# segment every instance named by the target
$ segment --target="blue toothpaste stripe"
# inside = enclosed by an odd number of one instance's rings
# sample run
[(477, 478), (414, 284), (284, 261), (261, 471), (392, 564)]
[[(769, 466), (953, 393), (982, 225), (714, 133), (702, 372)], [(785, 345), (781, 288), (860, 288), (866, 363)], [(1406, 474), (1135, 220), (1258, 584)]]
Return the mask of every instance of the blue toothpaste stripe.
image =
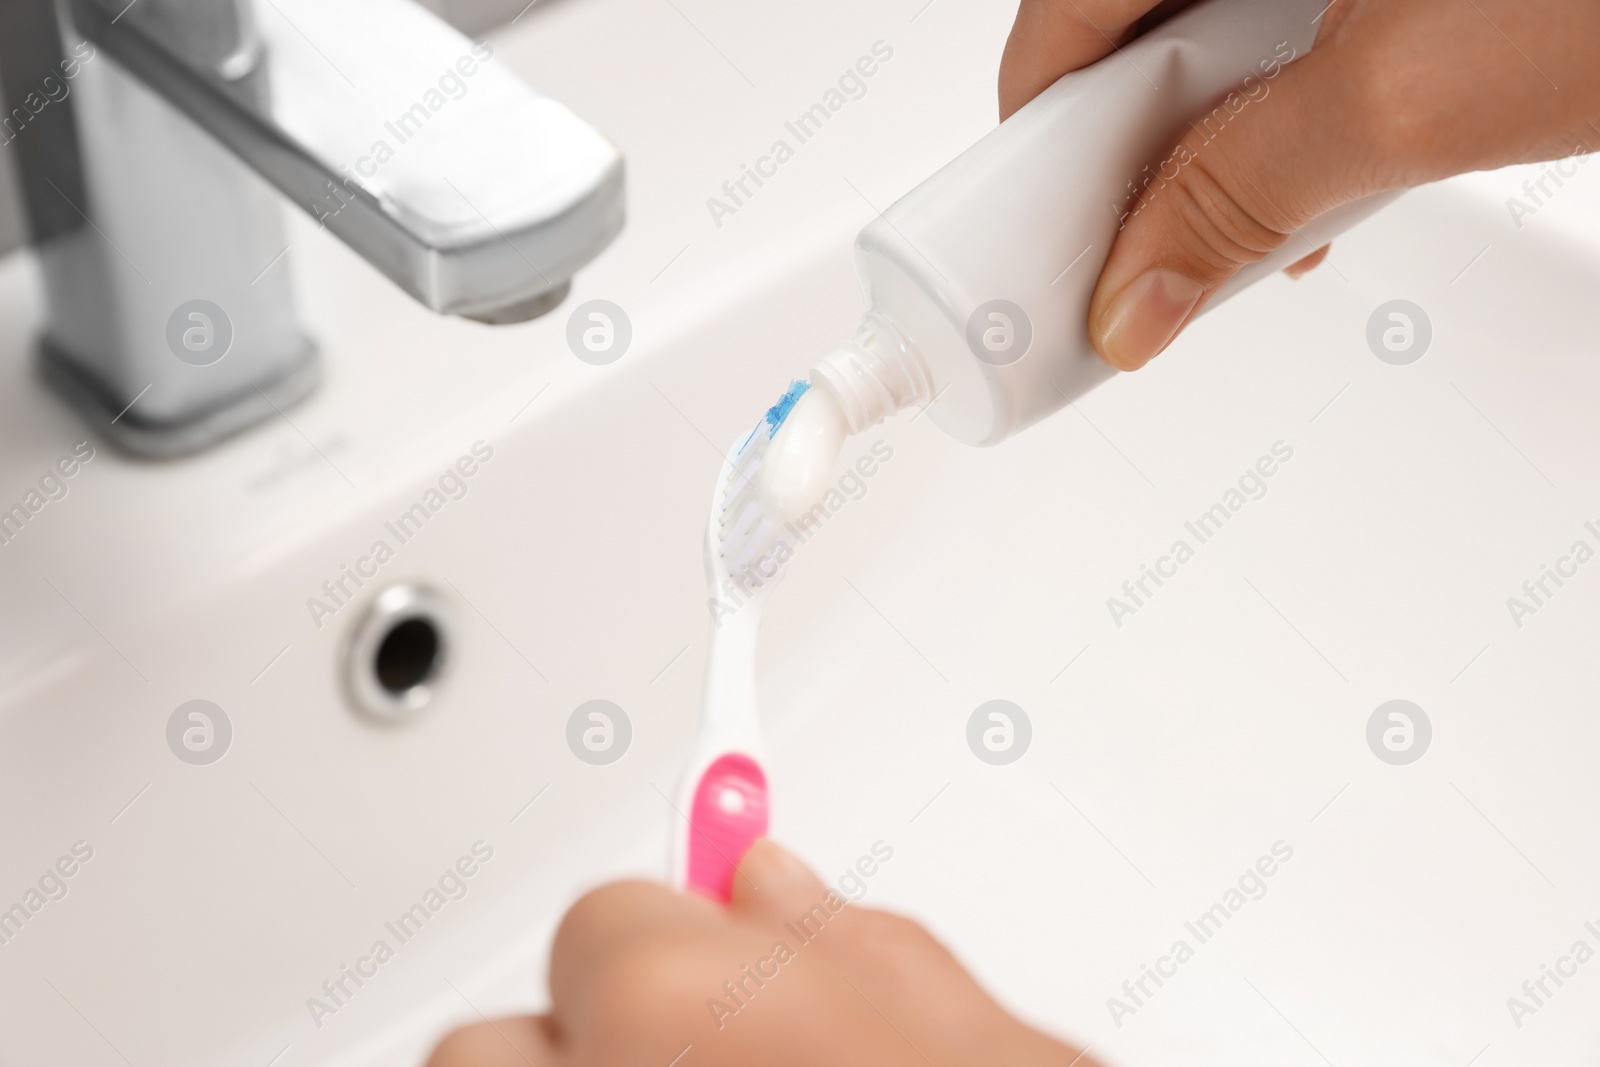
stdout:
[(768, 429), (769, 438), (775, 435), (786, 419), (797, 401), (809, 388), (809, 382), (802, 380), (795, 380), (773, 406), (767, 410), (764, 421)]

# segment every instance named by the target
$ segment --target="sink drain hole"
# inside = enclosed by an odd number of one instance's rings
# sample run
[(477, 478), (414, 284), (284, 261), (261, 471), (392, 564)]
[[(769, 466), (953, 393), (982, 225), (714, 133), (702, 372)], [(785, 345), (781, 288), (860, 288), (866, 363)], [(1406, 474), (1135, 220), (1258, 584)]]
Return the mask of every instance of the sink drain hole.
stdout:
[(441, 644), (439, 632), (432, 620), (412, 617), (392, 627), (382, 640), (376, 653), (374, 666), (379, 685), (389, 694), (399, 696), (431, 680), (439, 663)]
[(411, 718), (431, 704), (448, 670), (452, 652), (451, 612), (448, 604), (434, 592), (422, 587), (406, 584), (383, 589), (351, 633), (344, 660), (346, 692), (357, 709), (380, 720), (400, 722)]

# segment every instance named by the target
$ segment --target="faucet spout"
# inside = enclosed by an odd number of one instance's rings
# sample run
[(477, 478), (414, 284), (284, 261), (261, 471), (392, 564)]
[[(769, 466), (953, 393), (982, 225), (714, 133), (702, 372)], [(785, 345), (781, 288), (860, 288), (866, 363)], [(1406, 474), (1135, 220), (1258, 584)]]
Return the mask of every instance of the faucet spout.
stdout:
[(615, 147), (560, 103), (534, 90), (494, 60), (490, 43), (470, 41), (411, 0), (258, 0), (238, 5), (239, 38), (228, 52), (189, 46), (180, 27), (211, 0), (72, 0), (72, 19), (82, 34), (163, 96), (419, 301), (437, 312), (510, 323), (531, 317), (618, 233), (623, 221), (623, 162)]
[(50, 0), (18, 0), (0, 20), (0, 68), (8, 90), (52, 48), (77, 70), (72, 103), (20, 153), (29, 220), (51, 311), (41, 347), (45, 377), (92, 416), (112, 442), (141, 455), (168, 456), (197, 450), (293, 403), (316, 384), (316, 353), (295, 322), (283, 256), (288, 242), (266, 180), (426, 308), (496, 324), (524, 321), (559, 305), (575, 272), (606, 247), (623, 226), (623, 160), (616, 148), (563, 105), (528, 86), (498, 62), (489, 42), (472, 42), (409, 0), (57, 0), (54, 20), (37, 15)]

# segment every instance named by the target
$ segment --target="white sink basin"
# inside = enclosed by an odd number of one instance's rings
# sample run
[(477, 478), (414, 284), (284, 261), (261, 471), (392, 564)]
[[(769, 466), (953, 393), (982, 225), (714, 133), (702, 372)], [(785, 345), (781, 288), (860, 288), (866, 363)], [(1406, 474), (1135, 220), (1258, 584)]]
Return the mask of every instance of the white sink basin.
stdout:
[[(707, 627), (699, 541), (717, 453), (861, 311), (848, 250), (855, 229), (992, 123), (992, 80), (1007, 13), (969, 0), (940, 0), (921, 11), (838, 0), (791, 11), (596, 0), (533, 12), (496, 40), (497, 55), (614, 137), (630, 158), (630, 228), (547, 320), (499, 330), (433, 318), (297, 215), (289, 261), (328, 367), (325, 387), (306, 406), (195, 461), (147, 466), (100, 451), (0, 553), (0, 907), (19, 901), (80, 840), (94, 852), (0, 949), (0, 1059), (88, 1064), (414, 1064), (449, 1024), (540, 1005), (544, 946), (562, 909), (584, 885), (663, 867), (671, 785), (696, 714)], [(1592, 1064), (1600, 963), (1589, 964), (1520, 1020), (1506, 1003), (1600, 924), (1593, 646), (1600, 624), (1600, 567), (1584, 566), (1518, 627), (1506, 601), (1600, 523), (1600, 385), (1591, 302), (1600, 278), (1600, 182), (1585, 169), (1518, 230), (1504, 203), (1535, 168), (1475, 177), (1413, 194), (1338, 244), (1329, 265), (1298, 284), (1274, 279), (1207, 317), (1161, 361), (994, 451), (963, 450), (921, 417), (881, 428), (894, 455), (802, 550), (769, 611), (761, 674), (779, 833), (832, 877), (881, 838), (895, 850), (865, 898), (925, 920), (1018, 1012), (1115, 1064)], [(341, 690), (342, 643), (377, 589), (406, 580), (433, 586), (453, 606), (455, 662), (432, 707), (410, 725), (380, 726), (352, 712)], [(30, 260), (0, 261), (0, 507), (15, 501), (86, 434), (31, 376), (27, 344), (40, 315)], [(738, 212), (716, 224), (705, 204), (880, 39), (895, 57)], [(493, 457), (320, 629), (307, 606), (481, 439)], [(627, 309), (634, 346), (610, 367), (581, 364), (565, 347), (568, 310), (597, 297)], [(990, 698), (1015, 700), (1032, 719), (1033, 745), (1019, 763), (990, 767), (966, 749), (967, 717)], [(603, 697), (628, 711), (633, 748), (609, 767), (581, 764), (564, 743), (570, 712)], [(1425, 708), (1434, 736), (1421, 761), (1393, 767), (1367, 748), (1368, 717), (1394, 697)], [(1393, 367), (1367, 348), (1368, 317), (1392, 298), (1424, 307), (1434, 338), (1420, 362)], [(168, 717), (196, 698), (224, 708), (234, 735), (222, 760), (190, 766), (167, 748)], [(1185, 530), (1281, 440), (1294, 454), (1204, 545)], [(1294, 855), (1203, 944), (1187, 929), (1280, 840)], [(391, 925), (481, 840), (494, 854), (402, 944)], [(1117, 626), (1106, 602), (1183, 537), (1195, 555)], [(1195, 951), (1160, 988), (1123, 992), (1183, 938)], [(358, 964), (372, 975), (334, 1000), (323, 988)], [(393, 959), (360, 965), (382, 938)]]

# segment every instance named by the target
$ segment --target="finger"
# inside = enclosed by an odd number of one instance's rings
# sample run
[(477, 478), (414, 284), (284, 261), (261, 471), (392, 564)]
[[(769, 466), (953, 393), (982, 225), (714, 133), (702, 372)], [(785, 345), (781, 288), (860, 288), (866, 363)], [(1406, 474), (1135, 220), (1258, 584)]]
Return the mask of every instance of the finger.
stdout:
[(558, 1062), (547, 1017), (523, 1016), (481, 1022), (464, 1027), (449, 1034), (435, 1049), (425, 1067), (547, 1067)]
[(798, 920), (819, 906), (828, 914), (828, 896), (840, 900), (804, 862), (769, 838), (762, 837), (744, 855), (734, 882), (730, 910), (735, 918), (780, 924)]
[(586, 894), (568, 911), (556, 933), (551, 953), (550, 984), (553, 1023), (558, 1034), (564, 1032), (564, 1022), (584, 1010), (586, 994), (595, 987), (592, 976), (610, 966), (614, 957), (646, 940), (692, 936), (725, 925), (716, 905), (700, 897), (678, 893), (656, 883), (634, 881), (608, 884)]
[(1064, 74), (1094, 62), (1113, 52), (1130, 34), (1138, 20), (1157, 6), (1159, 0), (1021, 0), (1016, 19), (1003, 51), (999, 77), (1000, 118), (1005, 119)]
[(1304, 241), (1307, 254), (1317, 250), (1296, 233), (1302, 224), (1340, 204), (1405, 183), (1370, 158), (1367, 108), (1338, 48), (1328, 45), (1281, 69), (1277, 76), (1229, 94), (1212, 111), (1196, 119), (1171, 154), (1154, 167), (1110, 253), (1090, 305), (1089, 326), (1093, 344), (1106, 361), (1122, 370), (1137, 369), (1163, 350), (1207, 299), (1233, 274), (1290, 241)]
[(1284, 269), (1284, 273), (1292, 279), (1298, 279), (1318, 266), (1326, 259), (1331, 249), (1331, 244), (1323, 246)]

